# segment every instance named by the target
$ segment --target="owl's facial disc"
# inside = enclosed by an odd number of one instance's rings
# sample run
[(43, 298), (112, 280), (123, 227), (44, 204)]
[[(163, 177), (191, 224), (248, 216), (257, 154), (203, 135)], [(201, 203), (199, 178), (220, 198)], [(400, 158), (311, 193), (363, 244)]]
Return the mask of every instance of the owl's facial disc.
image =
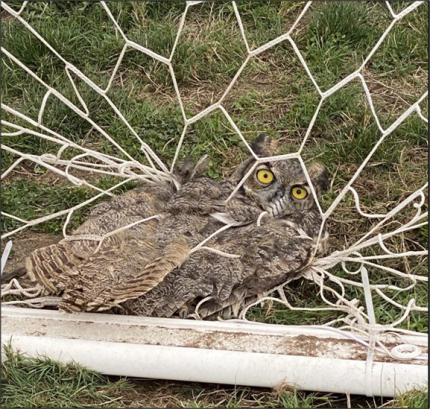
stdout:
[(306, 181), (302, 174), (298, 174), (291, 171), (287, 173), (281, 167), (272, 167), (271, 164), (261, 164), (255, 169), (252, 182), (244, 186), (248, 195), (254, 197), (257, 201), (259, 205), (273, 217), (283, 217), (291, 213), (311, 208), (314, 203), (314, 201)]

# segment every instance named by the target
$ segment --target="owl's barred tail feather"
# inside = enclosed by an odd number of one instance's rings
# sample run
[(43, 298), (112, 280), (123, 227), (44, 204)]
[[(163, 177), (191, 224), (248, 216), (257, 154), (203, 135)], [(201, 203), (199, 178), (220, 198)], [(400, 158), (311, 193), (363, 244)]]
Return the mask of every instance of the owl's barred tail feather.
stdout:
[[(180, 239), (171, 243), (164, 248), (162, 254), (150, 263), (145, 266), (141, 271), (136, 272), (123, 281), (105, 286), (98, 291), (94, 289), (93, 280), (82, 280), (79, 286), (66, 290), (59, 305), (60, 310), (69, 313), (87, 311), (98, 312), (107, 310), (126, 302), (124, 301), (135, 299), (143, 295), (152, 289), (165, 279), (163, 278), (174, 269), (179, 268), (189, 256), (190, 252), (190, 248), (184, 239)], [(111, 268), (112, 264), (108, 261), (107, 265), (97, 264), (98, 268), (102, 270)], [(88, 263), (95, 262), (89, 258)], [(118, 267), (126, 268), (127, 264)], [(82, 268), (86, 268), (83, 264)]]
[(32, 282), (36, 282), (43, 286), (49, 293), (56, 293), (66, 286), (69, 276), (64, 274), (81, 263), (85, 258), (91, 248), (97, 245), (93, 242), (88, 242), (82, 243), (87, 250), (80, 254), (76, 250), (76, 244), (72, 242), (65, 241), (35, 250), (26, 260), (26, 268), (28, 276)]

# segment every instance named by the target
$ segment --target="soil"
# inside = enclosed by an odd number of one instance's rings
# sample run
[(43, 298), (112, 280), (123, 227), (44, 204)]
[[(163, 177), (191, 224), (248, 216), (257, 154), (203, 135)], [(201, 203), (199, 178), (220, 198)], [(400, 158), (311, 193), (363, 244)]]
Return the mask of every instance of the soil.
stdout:
[[(13, 242), (12, 248), (4, 270), (5, 273), (15, 270), (24, 266), (25, 264), (25, 258), (30, 255), (31, 252), (39, 248), (58, 243), (63, 237), (59, 235), (53, 235), (28, 231), (18, 234), (11, 238)], [(1, 248), (2, 254), (6, 244), (9, 240), (9, 237), (1, 241)]]

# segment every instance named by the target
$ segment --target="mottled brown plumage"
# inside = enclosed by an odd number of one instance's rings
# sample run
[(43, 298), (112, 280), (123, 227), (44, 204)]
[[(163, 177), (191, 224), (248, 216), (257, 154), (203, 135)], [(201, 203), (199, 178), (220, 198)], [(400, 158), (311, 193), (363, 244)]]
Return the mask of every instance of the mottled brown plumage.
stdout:
[[(226, 205), (226, 200), (239, 182), (256, 162), (252, 157), (240, 165), (230, 178), (224, 181), (216, 181), (205, 176), (208, 158), (203, 157), (196, 166), (188, 160), (178, 164), (174, 174), (181, 186), (179, 190), (171, 183), (146, 184), (94, 207), (90, 218), (69, 237), (54, 245), (36, 250), (26, 261), (27, 275), (44, 288), (48, 294), (56, 294), (62, 297), (59, 308), (67, 312), (112, 310), (117, 313), (169, 317), (176, 313), (192, 313), (196, 304), (205, 297), (211, 298), (200, 307), (199, 313), (203, 318), (229, 307), (235, 316), (247, 298), (260, 294), (283, 282), (288, 278), (297, 276), (311, 260), (321, 225), (321, 219), (300, 163), (289, 160), (260, 163), (232, 199)], [(261, 134), (253, 144), (254, 151), (261, 157), (276, 155), (276, 144), (269, 138)], [(326, 187), (327, 177), (323, 166), (315, 165), (308, 171), (317, 194)], [(100, 246), (98, 238), (114, 230), (155, 215), (160, 217), (133, 226), (105, 238)], [(192, 250), (227, 223), (233, 226), (216, 235), (197, 250)], [(262, 212), (266, 214), (257, 221)]]

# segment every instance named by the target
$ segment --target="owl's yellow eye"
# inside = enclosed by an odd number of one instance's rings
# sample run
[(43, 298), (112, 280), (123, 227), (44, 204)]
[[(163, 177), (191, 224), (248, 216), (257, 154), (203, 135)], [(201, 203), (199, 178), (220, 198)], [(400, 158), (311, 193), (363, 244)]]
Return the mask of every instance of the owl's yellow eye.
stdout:
[(307, 197), (308, 193), (306, 189), (300, 186), (297, 186), (293, 187), (291, 192), (293, 197), (297, 199), (301, 200)]
[(259, 182), (264, 184), (268, 184), (272, 183), (274, 179), (274, 175), (270, 170), (266, 169), (261, 169), (259, 170), (258, 170), (256, 175)]

